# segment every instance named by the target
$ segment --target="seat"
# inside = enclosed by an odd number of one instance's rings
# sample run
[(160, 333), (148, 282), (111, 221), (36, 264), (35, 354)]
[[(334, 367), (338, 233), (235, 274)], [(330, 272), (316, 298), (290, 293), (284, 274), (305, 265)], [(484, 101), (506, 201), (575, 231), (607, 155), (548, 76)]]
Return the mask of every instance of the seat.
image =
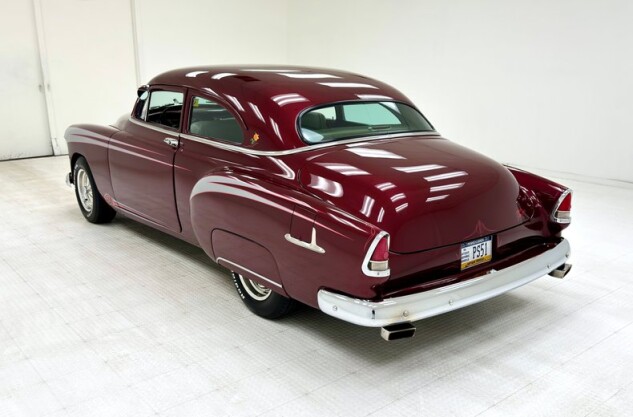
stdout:
[(315, 131), (318, 131), (323, 129), (327, 129), (326, 119), (324, 115), (321, 113), (313, 111), (305, 114), (301, 117), (301, 127)]
[(190, 128), (190, 133), (205, 137), (223, 140), (241, 144), (244, 136), (242, 130), (235, 119), (221, 119), (219, 120), (215, 120), (199, 121), (191, 123)]

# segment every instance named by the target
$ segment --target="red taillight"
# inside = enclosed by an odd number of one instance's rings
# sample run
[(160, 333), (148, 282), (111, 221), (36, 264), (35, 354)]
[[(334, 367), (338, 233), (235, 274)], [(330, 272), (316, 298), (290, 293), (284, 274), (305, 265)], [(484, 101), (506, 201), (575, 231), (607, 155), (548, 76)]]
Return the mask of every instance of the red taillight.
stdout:
[(385, 232), (381, 232), (375, 237), (370, 246), (363, 265), (363, 271), (366, 275), (374, 277), (386, 277), (390, 275), (389, 264), (389, 235)]
[(383, 236), (378, 242), (371, 256), (370, 261), (376, 261), (381, 262), (388, 261), (389, 253), (389, 244), (387, 236)]
[(569, 189), (563, 193), (559, 199), (556, 206), (554, 207), (554, 211), (552, 215), (554, 221), (558, 223), (570, 223), (571, 219), (572, 195), (572, 191)]
[(563, 199), (560, 204), (558, 210), (561, 211), (571, 211), (572, 194), (568, 193)]

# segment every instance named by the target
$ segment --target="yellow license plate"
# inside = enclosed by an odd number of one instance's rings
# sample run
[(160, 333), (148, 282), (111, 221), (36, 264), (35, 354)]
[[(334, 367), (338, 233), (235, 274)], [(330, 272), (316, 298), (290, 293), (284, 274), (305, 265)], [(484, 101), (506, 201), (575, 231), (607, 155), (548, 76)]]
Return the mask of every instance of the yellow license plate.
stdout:
[(492, 259), (492, 236), (488, 236), (467, 242), (461, 244), (461, 271), (483, 263), (488, 262)]

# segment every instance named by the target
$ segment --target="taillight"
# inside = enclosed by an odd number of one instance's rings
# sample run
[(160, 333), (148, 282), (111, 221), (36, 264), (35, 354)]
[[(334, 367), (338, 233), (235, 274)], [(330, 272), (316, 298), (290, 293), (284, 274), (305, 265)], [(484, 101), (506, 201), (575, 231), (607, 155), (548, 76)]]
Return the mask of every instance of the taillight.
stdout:
[(367, 275), (373, 277), (384, 277), (390, 275), (389, 262), (389, 235), (385, 232), (380, 232), (373, 240), (366, 255), (363, 265), (363, 272)]
[(572, 189), (567, 189), (559, 198), (556, 204), (552, 213), (552, 218), (555, 222), (560, 223), (570, 223), (571, 219), (572, 193)]

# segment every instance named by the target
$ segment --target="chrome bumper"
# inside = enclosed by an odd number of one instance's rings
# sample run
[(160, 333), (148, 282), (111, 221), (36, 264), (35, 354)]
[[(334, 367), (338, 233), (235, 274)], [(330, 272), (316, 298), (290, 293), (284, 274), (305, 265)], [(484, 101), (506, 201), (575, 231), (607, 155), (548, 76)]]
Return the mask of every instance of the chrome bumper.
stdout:
[(562, 240), (557, 246), (535, 257), (501, 270), (494, 270), (485, 275), (455, 284), (401, 297), (396, 297), (377, 302), (357, 299), (325, 290), (318, 291), (318, 303), (320, 310), (339, 319), (359, 325), (371, 327), (381, 327), (396, 323), (416, 321), (454, 310), (489, 299), (526, 284), (549, 273), (566, 262), (570, 254), (570, 246), (567, 240)]

